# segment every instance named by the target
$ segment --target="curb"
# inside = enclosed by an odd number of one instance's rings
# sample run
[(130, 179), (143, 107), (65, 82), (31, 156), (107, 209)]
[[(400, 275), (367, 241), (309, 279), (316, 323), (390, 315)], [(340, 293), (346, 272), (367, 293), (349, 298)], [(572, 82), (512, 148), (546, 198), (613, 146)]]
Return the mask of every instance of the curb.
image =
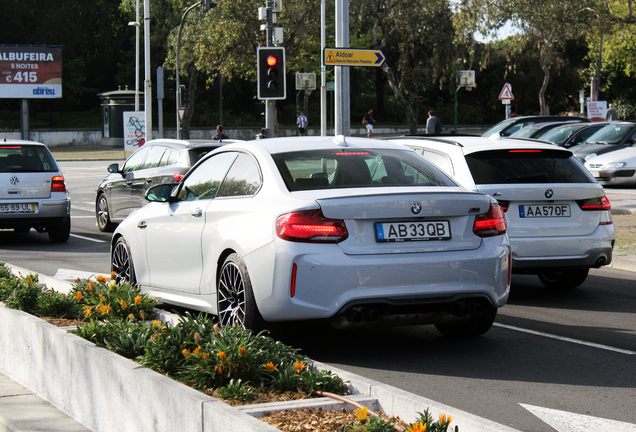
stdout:
[[(176, 430), (206, 432), (228, 430), (239, 432), (273, 432), (279, 430), (255, 418), (273, 411), (317, 405), (344, 407), (342, 403), (335, 404), (331, 399), (322, 398), (284, 403), (273, 403), (243, 407), (233, 407), (149, 369), (142, 368), (136, 363), (93, 344), (75, 335), (24, 312), (5, 308), (0, 304), (0, 371), (64, 413), (60, 421), (69, 421), (68, 416), (88, 429), (99, 432), (152, 430), (157, 431), (172, 431)], [(427, 409), (436, 417), (443, 413), (451, 415), (462, 432), (520, 432), (514, 429), (411, 393), (317, 362), (311, 362), (320, 370), (330, 370), (349, 383), (353, 397), (373, 409), (379, 409), (391, 416), (397, 416), (408, 422)], [(70, 283), (47, 277), (47, 281), (61, 287), (70, 287)], [(28, 270), (7, 264), (13, 271), (28, 275)], [(0, 408), (0, 425), (7, 420)], [(18, 427), (9, 430), (38, 430)], [(17, 413), (27, 421), (28, 414)], [(55, 430), (52, 424), (43, 430)]]

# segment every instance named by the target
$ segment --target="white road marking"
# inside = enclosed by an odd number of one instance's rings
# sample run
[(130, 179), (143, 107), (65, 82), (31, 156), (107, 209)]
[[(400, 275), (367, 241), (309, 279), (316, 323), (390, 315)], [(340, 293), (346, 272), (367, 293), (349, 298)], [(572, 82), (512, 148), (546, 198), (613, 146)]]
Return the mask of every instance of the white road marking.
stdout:
[(74, 234), (70, 234), (71, 237), (73, 237), (81, 239), (95, 242), (99, 243), (103, 243), (107, 241), (103, 240), (101, 240), (83, 236), (78, 235)]
[(609, 431), (636, 432), (636, 424), (622, 422), (585, 415), (578, 414), (546, 408), (523, 404), (519, 404), (559, 432), (590, 432)]
[(522, 328), (507, 325), (498, 323), (492, 324), (499, 327), (517, 331), (550, 338), (573, 343), (592, 347), (620, 353), (625, 354), (632, 355), (636, 355), (636, 352), (617, 348), (599, 344), (584, 341), (550, 334)]

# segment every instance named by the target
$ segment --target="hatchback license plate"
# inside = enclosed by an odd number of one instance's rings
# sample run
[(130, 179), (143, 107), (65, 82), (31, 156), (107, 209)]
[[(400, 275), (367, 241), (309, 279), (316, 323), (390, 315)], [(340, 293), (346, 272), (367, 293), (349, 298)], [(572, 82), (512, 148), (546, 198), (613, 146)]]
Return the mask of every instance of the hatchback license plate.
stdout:
[(33, 213), (35, 210), (35, 204), (31, 203), (11, 203), (9, 204), (0, 204), (0, 213)]
[(388, 223), (376, 223), (376, 240), (380, 242), (425, 241), (438, 240), (451, 240), (450, 224), (449, 221), (427, 221), (425, 222), (410, 222)]
[(570, 217), (570, 204), (564, 204), (554, 205), (519, 205), (519, 215), (521, 218), (542, 217)]

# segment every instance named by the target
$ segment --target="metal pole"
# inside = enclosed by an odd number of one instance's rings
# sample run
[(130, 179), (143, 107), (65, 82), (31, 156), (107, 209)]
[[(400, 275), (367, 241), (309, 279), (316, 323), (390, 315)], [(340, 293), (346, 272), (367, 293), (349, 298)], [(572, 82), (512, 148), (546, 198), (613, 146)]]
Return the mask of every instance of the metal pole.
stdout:
[[(265, 112), (266, 118), (267, 137), (274, 137), (275, 127), (276, 105), (275, 100), (267, 99), (269, 100), (265, 100), (266, 106)], [(270, 47), (274, 46), (273, 41), (273, 14), (274, 0), (267, 0), (266, 4), (267, 14), (267, 21), (266, 36), (267, 42), (266, 46)]]
[(136, 12), (135, 29), (136, 39), (135, 50), (135, 111), (138, 112), (139, 110), (139, 68), (140, 52), (139, 48), (140, 26), (140, 21), (139, 23), (140, 15), (140, 9), (139, 0), (136, 0)]
[(152, 86), (150, 64), (150, 29), (149, 6), (150, 0), (144, 0), (144, 55), (145, 61), (144, 66), (145, 74), (144, 89), (145, 93), (144, 97), (145, 119), (145, 142), (152, 140)]
[(458, 86), (455, 92), (455, 102), (454, 128), (454, 133), (457, 134), (458, 114), (458, 91), (460, 90), (461, 86)]
[(179, 112), (181, 99), (180, 78), (179, 58), (180, 48), (180, 43), (184, 22), (188, 13), (194, 8), (200, 5), (203, 2), (200, 0), (200, 1), (192, 5), (187, 8), (182, 16), (179, 28), (176, 50), (175, 80), (176, 92), (176, 138), (181, 140), (181, 121), (179, 117)]
[(29, 140), (30, 136), (29, 125), (29, 103), (28, 99), (21, 99), (21, 140)]
[[(327, 100), (326, 77), (326, 67), (321, 61), (321, 84), (320, 89), (321, 93), (321, 136), (327, 136)], [(326, 45), (326, 7), (325, 0), (321, 0), (321, 53), (324, 53)]]
[[(342, 71), (342, 120), (343, 135), (350, 136), (350, 67), (344, 67)], [(343, 0), (342, 11), (342, 46), (348, 48), (350, 44), (349, 35), (349, 0)]]
[[(344, 129), (343, 124), (342, 101), (343, 96), (342, 67), (340, 66), (334, 66), (334, 82), (335, 86), (334, 91), (335, 135), (342, 135)], [(336, 48), (343, 48), (343, 33), (342, 22), (343, 4), (344, 0), (335, 0), (335, 40)]]

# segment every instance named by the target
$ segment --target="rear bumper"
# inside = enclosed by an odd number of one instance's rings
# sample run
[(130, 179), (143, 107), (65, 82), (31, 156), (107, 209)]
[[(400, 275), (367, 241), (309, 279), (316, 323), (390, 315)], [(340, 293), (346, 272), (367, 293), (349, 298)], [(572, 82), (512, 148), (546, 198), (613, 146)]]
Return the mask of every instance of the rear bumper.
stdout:
[(538, 273), (545, 269), (585, 267), (597, 267), (611, 263), (615, 234), (613, 225), (600, 225), (591, 236), (571, 236), (528, 238), (511, 238), (512, 260), (512, 272), (518, 274), (531, 274)]
[(36, 212), (32, 213), (22, 213), (0, 214), (0, 228), (6, 229), (9, 228), (34, 227), (34, 228), (61, 225), (70, 215), (70, 211), (71, 207), (70, 200), (47, 200), (38, 202)]
[[(335, 245), (324, 245), (317, 254), (315, 245), (288, 242), (284, 247), (277, 245), (272, 272), (273, 284), (268, 286), (267, 280), (252, 280), (253, 290), (259, 310), (265, 320), (276, 321), (331, 318), (354, 305), (388, 305), (387, 309), (376, 309), (390, 311), (392, 306), (407, 306), (429, 310), (446, 308), (448, 303), (464, 298), (485, 298), (493, 307), (502, 307), (506, 302), (509, 294), (508, 271), (509, 246), (507, 236), (484, 238), (480, 247), (470, 251), (397, 254), (358, 255), (346, 255)], [(264, 248), (244, 258), (249, 272), (251, 267), (263, 268), (271, 249)], [(296, 264), (295, 294), (291, 297), (292, 268)]]

